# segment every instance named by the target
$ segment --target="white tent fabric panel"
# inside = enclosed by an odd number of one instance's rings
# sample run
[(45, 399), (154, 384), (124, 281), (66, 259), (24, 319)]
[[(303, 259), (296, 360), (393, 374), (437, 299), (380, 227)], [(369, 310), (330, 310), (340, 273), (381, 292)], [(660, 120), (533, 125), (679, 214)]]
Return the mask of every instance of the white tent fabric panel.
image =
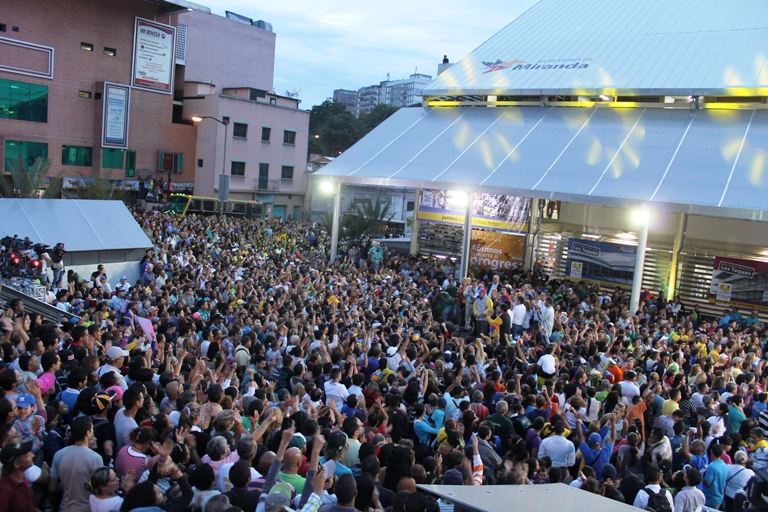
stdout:
[(648, 108), (474, 107), (426, 108), (403, 108), (317, 174), (339, 177), (342, 181), (380, 185), (483, 191), (613, 206), (629, 206), (651, 202), (666, 210), (739, 218), (763, 219), (768, 181), (768, 110), (701, 110)]
[(51, 246), (64, 241), (69, 252), (146, 248), (154, 246), (122, 201), (79, 200), (65, 199), (0, 199), (0, 219), (2, 219), (3, 232), (0, 236), (10, 236), (29, 237), (34, 243), (44, 243)]

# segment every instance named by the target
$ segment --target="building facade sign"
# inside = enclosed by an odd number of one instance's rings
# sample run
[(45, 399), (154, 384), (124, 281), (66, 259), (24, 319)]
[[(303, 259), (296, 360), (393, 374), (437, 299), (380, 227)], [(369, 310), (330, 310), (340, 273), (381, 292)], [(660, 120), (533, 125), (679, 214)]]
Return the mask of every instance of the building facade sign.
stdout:
[(149, 20), (137, 17), (135, 24), (133, 61), (132, 74), (132, 86), (138, 88), (161, 93), (171, 94), (172, 90), (174, 67), (175, 27)]
[(715, 259), (709, 295), (709, 302), (718, 304), (744, 307), (756, 310), (768, 311), (768, 263), (757, 261), (717, 257)]
[(566, 276), (575, 279), (592, 281), (608, 285), (631, 286), (634, 274), (634, 269), (637, 247), (633, 246), (572, 238), (568, 240), (568, 254), (566, 272)]
[(104, 82), (102, 125), (102, 139), (101, 143), (102, 147), (106, 147), (128, 149), (128, 140), (130, 109), (130, 86)]

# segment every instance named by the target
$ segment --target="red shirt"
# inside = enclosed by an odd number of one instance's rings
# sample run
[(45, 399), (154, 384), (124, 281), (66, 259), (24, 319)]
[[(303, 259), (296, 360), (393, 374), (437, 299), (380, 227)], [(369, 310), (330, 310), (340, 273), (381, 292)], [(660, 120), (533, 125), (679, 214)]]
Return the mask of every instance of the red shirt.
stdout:
[[(5, 497), (0, 500), (0, 512), (36, 512), (34, 497), (32, 490), (25, 480), (21, 482), (14, 481), (9, 475), (0, 476), (0, 496)], [(9, 498), (13, 495), (13, 499)]]

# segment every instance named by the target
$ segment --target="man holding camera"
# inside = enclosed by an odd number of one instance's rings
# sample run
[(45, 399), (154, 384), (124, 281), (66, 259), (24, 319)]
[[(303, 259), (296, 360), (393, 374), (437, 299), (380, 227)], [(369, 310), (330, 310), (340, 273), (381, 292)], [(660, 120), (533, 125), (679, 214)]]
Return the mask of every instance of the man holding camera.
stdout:
[(53, 249), (50, 256), (51, 268), (53, 271), (53, 278), (51, 286), (53, 288), (63, 279), (65, 272), (63, 261), (63, 256), (66, 251), (64, 243), (58, 243)]

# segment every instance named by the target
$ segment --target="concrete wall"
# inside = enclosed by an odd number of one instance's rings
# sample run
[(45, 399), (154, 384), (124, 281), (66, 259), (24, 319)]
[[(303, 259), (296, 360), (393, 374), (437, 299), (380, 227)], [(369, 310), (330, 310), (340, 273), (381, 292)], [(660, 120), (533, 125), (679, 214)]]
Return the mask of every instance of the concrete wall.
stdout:
[(194, 11), (178, 15), (179, 22), (188, 25), (186, 70), (185, 81), (209, 82), (216, 84), (216, 93), (221, 93), (224, 87), (239, 87), (244, 86), (271, 91), (273, 86), (276, 35), (272, 32), (220, 16)]
[[(143, 0), (123, 0), (119, 2), (92, 0), (3, 0), (0, 10), (0, 23), (6, 24), (7, 30), (2, 36), (55, 48), (53, 80), (0, 71), (0, 78), (49, 86), (48, 123), (42, 123), (2, 119), (1, 139), (47, 143), (52, 174), (62, 171), (67, 176), (91, 175), (92, 167), (61, 166), (61, 145), (93, 146), (94, 169), (99, 169), (101, 162), (99, 101), (95, 100), (98, 83), (105, 81), (130, 84), (134, 25), (136, 15), (166, 24), (171, 20), (166, 16), (156, 16), (156, 6)], [(136, 169), (147, 168), (153, 171), (157, 169), (158, 151), (184, 153), (183, 174), (172, 175), (174, 181), (193, 182), (196, 127), (172, 124), (173, 96), (134, 89), (131, 93), (131, 109), (129, 139), (129, 149), (137, 151)], [(93, 44), (94, 51), (80, 50), (81, 41)], [(115, 169), (112, 174), (113, 179), (125, 178), (123, 170)], [(104, 55), (104, 46), (116, 49), (116, 56)], [(78, 97), (78, 91), (89, 91), (93, 95), (90, 99)], [(154, 173), (153, 177), (168, 179), (167, 175)], [(14, 33), (11, 26), (17, 26), (20, 30)], [(0, 152), (5, 147), (0, 139)]]

